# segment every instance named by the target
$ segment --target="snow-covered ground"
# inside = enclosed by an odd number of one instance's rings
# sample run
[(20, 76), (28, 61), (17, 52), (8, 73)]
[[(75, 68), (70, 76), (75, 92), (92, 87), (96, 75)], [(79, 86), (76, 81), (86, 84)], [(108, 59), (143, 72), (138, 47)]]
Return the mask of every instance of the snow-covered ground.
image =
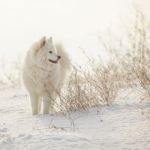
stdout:
[(42, 115), (32, 116), (30, 110), (29, 98), (22, 89), (16, 89), (9, 88), (5, 89), (1, 89), (0, 92), (0, 150), (150, 150), (150, 120), (147, 112), (150, 108), (150, 105), (147, 103), (140, 102), (140, 93), (135, 89), (122, 90), (119, 95), (117, 99), (112, 106), (100, 108), (94, 108), (84, 112), (79, 112), (71, 113), (65, 116), (61, 115)]

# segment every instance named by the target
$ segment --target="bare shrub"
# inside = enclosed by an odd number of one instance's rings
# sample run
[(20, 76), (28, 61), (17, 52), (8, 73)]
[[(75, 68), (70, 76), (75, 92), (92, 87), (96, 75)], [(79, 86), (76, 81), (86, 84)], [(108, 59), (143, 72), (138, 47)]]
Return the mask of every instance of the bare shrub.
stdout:
[(141, 12), (138, 11), (137, 13), (135, 25), (134, 29), (134, 33), (131, 34), (131, 36), (133, 39), (131, 45), (132, 43), (132, 47), (133, 51), (131, 55), (133, 68), (133, 71), (139, 82), (141, 86), (145, 91), (146, 95), (150, 98), (150, 49), (149, 44), (150, 46), (150, 41), (149, 37), (150, 37), (149, 27), (150, 23), (146, 21), (145, 17), (144, 16)]
[(71, 73), (69, 77), (69, 80), (67, 85), (62, 92), (63, 93), (59, 96), (61, 103), (61, 110), (69, 112), (67, 111), (85, 110), (88, 108), (94, 107), (95, 106), (110, 105), (115, 98), (116, 98), (119, 88), (117, 78), (117, 71), (115, 65), (111, 64), (109, 64), (105, 66), (100, 63), (98, 63), (95, 65), (93, 61), (90, 61), (89, 65), (88, 63), (88, 68), (84, 70), (77, 67), (73, 67)]
[(0, 66), (1, 70), (0, 84), (1, 82), (4, 85), (10, 86), (17, 87), (21, 85), (21, 62), (19, 58), (17, 61), (8, 62), (6, 59), (3, 59), (1, 62)]
[(132, 86), (139, 85), (144, 89), (146, 96), (150, 98), (150, 46), (149, 48), (150, 42), (150, 38), (149, 26), (150, 24), (146, 19), (143, 13), (137, 9), (135, 9), (135, 14), (130, 22), (129, 26), (124, 26), (125, 30), (125, 32), (122, 37), (117, 37), (117, 36), (110, 33), (110, 31), (106, 38), (102, 37), (99, 37), (100, 39), (101, 44), (108, 53), (110, 56), (110, 62), (114, 62), (116, 64), (118, 72), (118, 80), (120, 80), (121, 86), (124, 87), (128, 87)]
[(148, 25), (144, 19), (144, 17), (142, 13), (136, 10), (136, 16), (131, 23), (130, 27), (127, 28), (125, 34), (123, 38), (113, 35), (109, 32), (107, 37), (99, 37), (101, 46), (105, 49), (110, 57), (110, 60), (105, 65), (101, 62), (96, 63), (92, 60), (88, 59), (87, 70), (81, 70), (75, 67), (72, 72), (70, 77), (69, 84), (66, 89), (67, 92), (63, 93), (66, 100), (62, 100), (64, 108), (68, 110), (76, 110), (85, 109), (94, 106), (105, 105), (110, 105), (112, 101), (116, 98), (118, 91), (121, 88), (129, 87), (139, 85), (145, 90), (146, 96), (150, 97), (150, 52), (149, 45), (150, 41), (149, 39), (150, 35), (148, 29)]
[(128, 79), (130, 85), (139, 85), (143, 88), (145, 92), (145, 96), (150, 98), (150, 50), (149, 46), (150, 42), (149, 36), (150, 38), (149, 25), (150, 25), (148, 21), (145, 18), (143, 13), (137, 9), (135, 11), (135, 15), (134, 20), (130, 27), (125, 31), (127, 31), (126, 42), (127, 40), (126, 45), (122, 45), (123, 47), (122, 46), (123, 49), (126, 48), (126, 52), (122, 57), (121, 59), (118, 59), (121, 69), (124, 75), (124, 79)]

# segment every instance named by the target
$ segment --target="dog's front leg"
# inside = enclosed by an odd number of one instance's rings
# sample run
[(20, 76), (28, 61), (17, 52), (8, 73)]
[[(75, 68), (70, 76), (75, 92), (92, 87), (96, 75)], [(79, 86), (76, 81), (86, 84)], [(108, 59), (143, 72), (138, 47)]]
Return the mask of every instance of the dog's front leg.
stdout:
[(32, 114), (34, 115), (38, 114), (39, 110), (38, 109), (39, 102), (39, 98), (37, 94), (33, 93), (30, 93), (30, 98), (32, 110)]
[(51, 99), (48, 97), (44, 97), (43, 100), (43, 114), (48, 114), (49, 113), (49, 109), (51, 104)]

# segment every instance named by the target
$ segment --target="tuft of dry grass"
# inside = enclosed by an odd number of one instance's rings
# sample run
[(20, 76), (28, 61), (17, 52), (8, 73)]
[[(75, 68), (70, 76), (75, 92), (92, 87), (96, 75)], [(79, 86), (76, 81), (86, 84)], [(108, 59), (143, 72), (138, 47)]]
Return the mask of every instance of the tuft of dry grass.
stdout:
[(79, 67), (73, 67), (69, 79), (67, 86), (64, 88), (60, 96), (59, 95), (61, 105), (61, 109), (64, 111), (70, 111), (85, 110), (92, 107), (106, 105), (110, 105), (112, 102), (116, 97), (119, 89), (119, 85), (117, 79), (117, 74), (116, 67), (111, 64), (106, 66), (102, 65), (101, 63), (97, 64), (97, 67), (92, 63), (88, 65), (88, 69), (83, 70), (78, 68)]
[(21, 72), (22, 68), (21, 67), (21, 62), (19, 58), (17, 61), (8, 62), (6, 59), (0, 59), (2, 60), (0, 64), (0, 73), (1, 71), (0, 79), (0, 83), (1, 85), (5, 85), (15, 87), (21, 86)]
[(150, 99), (150, 37), (150, 33), (149, 29), (150, 23), (145, 17), (143, 13), (137, 9), (135, 11), (135, 15), (130, 22), (130, 26), (127, 26), (125, 34), (123, 38), (118, 38), (114, 35), (108, 34), (109, 37), (107, 39), (111, 40), (110, 41), (106, 40), (105, 39), (101, 37), (100, 40), (101, 43), (110, 56), (111, 62), (115, 61), (116, 67), (117, 65), (118, 75), (118, 79), (120, 82), (122, 87), (129, 87), (137, 85), (137, 86), (141, 86), (145, 92), (145, 99)]

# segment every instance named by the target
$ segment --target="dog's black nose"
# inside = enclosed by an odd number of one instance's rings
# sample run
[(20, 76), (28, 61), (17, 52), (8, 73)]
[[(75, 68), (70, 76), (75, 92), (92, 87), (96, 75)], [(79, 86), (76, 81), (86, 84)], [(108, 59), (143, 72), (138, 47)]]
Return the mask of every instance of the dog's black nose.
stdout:
[(58, 59), (62, 58), (60, 57), (62, 56), (58, 56)]

